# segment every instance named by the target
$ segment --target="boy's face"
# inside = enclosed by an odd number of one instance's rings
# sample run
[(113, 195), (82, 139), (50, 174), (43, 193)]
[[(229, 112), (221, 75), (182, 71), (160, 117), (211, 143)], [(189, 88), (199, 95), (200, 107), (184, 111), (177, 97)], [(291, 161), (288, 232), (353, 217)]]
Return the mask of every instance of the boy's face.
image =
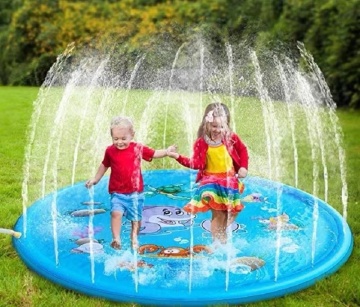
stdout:
[(112, 139), (114, 146), (120, 150), (126, 149), (128, 147), (134, 136), (133, 130), (128, 127), (123, 126), (120, 126), (112, 128), (111, 133)]

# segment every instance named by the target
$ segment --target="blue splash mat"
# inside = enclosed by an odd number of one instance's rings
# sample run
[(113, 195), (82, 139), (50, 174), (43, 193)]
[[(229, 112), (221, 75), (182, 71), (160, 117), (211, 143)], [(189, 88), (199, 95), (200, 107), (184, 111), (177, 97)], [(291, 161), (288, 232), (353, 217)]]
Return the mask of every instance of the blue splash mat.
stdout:
[(110, 215), (109, 196), (107, 191), (108, 177), (104, 177), (95, 187), (91, 198), (83, 182), (64, 188), (37, 201), (28, 208), (26, 215), (19, 218), (14, 229), (24, 234), (21, 238), (13, 240), (14, 247), (26, 265), (40, 275), (67, 288), (89, 295), (116, 301), (168, 306), (199, 306), (211, 304), (231, 304), (252, 302), (282, 296), (311, 286), (318, 280), (334, 272), (346, 262), (352, 251), (353, 241), (349, 227), (340, 214), (325, 202), (305, 192), (283, 184), (256, 177), (249, 177), (244, 180), (245, 186), (243, 201), (245, 208), (228, 230), (230, 239), (228, 245), (215, 248), (212, 244), (210, 231), (210, 213), (202, 213), (195, 216), (189, 215), (181, 209), (190, 198), (194, 188), (195, 172), (184, 170), (157, 170), (144, 172), (145, 192), (146, 197), (142, 225), (139, 238), (140, 246), (139, 253), (134, 253), (129, 246), (130, 223), (124, 218), (122, 228), (122, 250), (118, 251), (111, 248)]

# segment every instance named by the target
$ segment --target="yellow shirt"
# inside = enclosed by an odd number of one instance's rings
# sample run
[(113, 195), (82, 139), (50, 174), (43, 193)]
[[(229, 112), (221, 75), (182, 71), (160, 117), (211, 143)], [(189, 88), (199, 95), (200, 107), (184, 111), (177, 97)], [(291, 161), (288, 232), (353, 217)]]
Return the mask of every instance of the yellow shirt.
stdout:
[(227, 150), (224, 144), (220, 144), (219, 146), (211, 146), (209, 145), (206, 155), (207, 155), (206, 160), (206, 166), (205, 171), (211, 173), (224, 173), (229, 171), (233, 169), (233, 163), (232, 159)]

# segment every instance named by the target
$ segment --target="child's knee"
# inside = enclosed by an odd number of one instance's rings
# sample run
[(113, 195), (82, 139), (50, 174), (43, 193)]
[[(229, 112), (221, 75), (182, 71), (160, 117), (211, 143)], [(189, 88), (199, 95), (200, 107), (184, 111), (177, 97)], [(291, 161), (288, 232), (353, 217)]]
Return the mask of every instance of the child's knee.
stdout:
[(122, 212), (118, 211), (112, 211), (111, 214), (112, 218), (119, 219), (122, 217)]

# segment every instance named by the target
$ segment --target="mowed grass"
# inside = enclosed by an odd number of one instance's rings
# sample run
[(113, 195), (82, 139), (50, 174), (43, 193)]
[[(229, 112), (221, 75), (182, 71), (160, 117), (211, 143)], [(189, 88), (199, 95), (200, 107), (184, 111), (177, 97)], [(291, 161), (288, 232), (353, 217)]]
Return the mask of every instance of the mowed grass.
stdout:
[[(360, 274), (360, 232), (359, 193), (358, 174), (360, 167), (360, 128), (358, 124), (360, 112), (339, 110), (337, 113), (340, 125), (344, 133), (343, 144), (346, 152), (347, 180), (349, 196), (348, 201), (348, 222), (354, 237), (354, 250), (348, 261), (335, 273), (304, 290), (281, 298), (249, 304), (243, 306), (360, 306), (360, 285), (358, 281)], [(27, 142), (26, 134), (33, 110), (33, 102), (38, 94), (39, 88), (15, 87), (0, 87), (0, 224), (0, 228), (12, 228), (22, 212), (22, 201), (21, 190), (25, 147)], [(134, 306), (134, 304), (121, 304), (87, 296), (63, 288), (41, 277), (27, 269), (13, 248), (10, 236), (0, 234), (0, 306)], [(137, 126), (137, 137), (147, 141), (152, 147), (162, 147), (164, 140), (167, 145), (177, 142), (181, 152), (188, 154), (191, 149), (190, 145), (198, 125), (198, 118), (203, 111), (200, 107), (195, 115), (192, 109), (183, 114), (171, 110), (180, 104), (170, 105), (168, 123), (164, 128), (163, 110), (145, 109), (153, 119), (147, 128), (147, 122), (141, 127)], [(235, 124), (237, 129), (250, 148), (251, 160), (254, 175), (264, 175), (267, 167), (262, 165), (267, 155), (263, 154), (264, 128), (261, 122), (254, 120), (254, 113), (261, 114), (261, 109), (255, 107), (253, 102), (244, 101), (241, 114), (235, 116), (243, 119)], [(301, 172), (299, 179), (299, 188), (312, 192), (312, 163), (306, 158), (308, 150), (306, 141), (298, 137)], [(146, 106), (140, 103), (132, 103), (133, 99), (144, 101), (141, 92), (130, 93), (127, 105), (121, 105), (119, 109), (112, 109), (110, 117), (123, 109), (135, 117), (135, 122), (139, 123)], [(329, 187), (339, 186), (339, 168), (329, 166)], [(90, 164), (80, 161), (76, 181), (86, 179), (90, 174), (87, 169)], [(337, 189), (332, 189), (329, 193), (329, 201), (337, 210), (342, 211)], [(171, 161), (159, 161), (151, 165), (152, 168), (160, 168), (179, 167)], [(282, 176), (287, 184), (293, 184), (294, 176), (290, 172)], [(61, 184), (69, 184), (70, 177), (67, 171)], [(59, 161), (59, 176), (62, 169), (71, 168)], [(194, 117), (191, 124), (186, 121), (187, 116)], [(50, 128), (46, 123), (42, 123), (44, 131)], [(302, 119), (294, 119), (300, 124), (306, 125)], [(289, 134), (285, 134), (283, 142), (288, 142)], [(103, 154), (103, 146), (99, 146), (99, 155)], [(85, 137), (84, 142), (87, 146), (92, 146)], [(283, 163), (291, 165), (285, 156)], [(167, 130), (165, 141), (162, 130)], [(106, 137), (104, 144), (111, 140)], [(285, 147), (284, 152), (292, 150)], [(93, 159), (97, 165), (99, 159)], [(172, 114), (179, 114), (178, 118)], [(180, 121), (180, 125), (173, 124)], [(106, 118), (106, 129), (108, 123)]]

